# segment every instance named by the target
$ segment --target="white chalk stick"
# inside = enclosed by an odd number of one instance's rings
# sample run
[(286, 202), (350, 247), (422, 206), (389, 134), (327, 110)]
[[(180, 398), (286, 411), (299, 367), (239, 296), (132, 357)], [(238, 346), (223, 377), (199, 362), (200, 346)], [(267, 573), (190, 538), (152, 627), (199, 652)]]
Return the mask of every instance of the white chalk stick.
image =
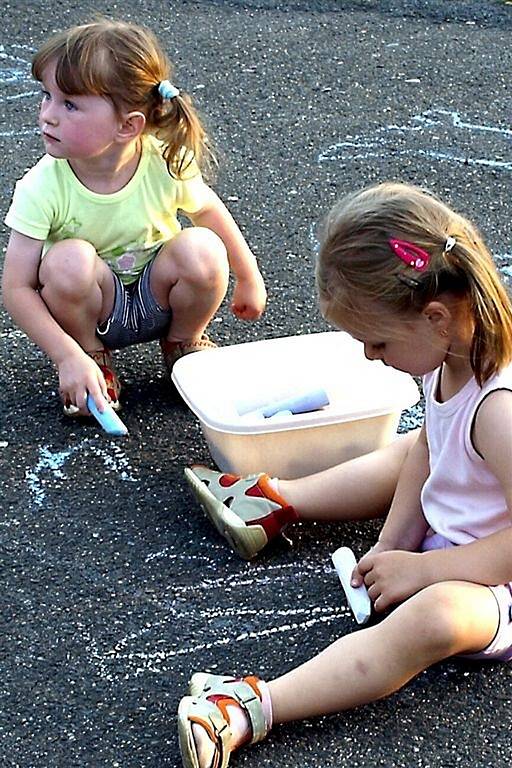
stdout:
[(347, 547), (341, 547), (332, 554), (332, 560), (341, 582), (349, 605), (358, 624), (363, 624), (367, 622), (371, 614), (371, 602), (366, 588), (364, 584), (356, 588), (351, 585), (351, 575), (357, 563), (356, 559), (351, 549)]

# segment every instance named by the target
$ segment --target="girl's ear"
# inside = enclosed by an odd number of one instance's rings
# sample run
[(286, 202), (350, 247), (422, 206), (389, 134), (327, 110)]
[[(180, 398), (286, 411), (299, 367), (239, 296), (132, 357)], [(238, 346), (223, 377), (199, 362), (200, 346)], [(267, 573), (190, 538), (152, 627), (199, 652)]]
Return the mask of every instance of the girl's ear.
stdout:
[(447, 335), (451, 323), (453, 319), (452, 313), (449, 307), (443, 302), (438, 300), (430, 301), (423, 309), (422, 312), (423, 317), (427, 320), (433, 331), (443, 336)]
[(146, 116), (141, 112), (135, 111), (123, 115), (118, 131), (118, 140), (123, 143), (134, 139), (141, 135), (144, 130), (146, 123)]

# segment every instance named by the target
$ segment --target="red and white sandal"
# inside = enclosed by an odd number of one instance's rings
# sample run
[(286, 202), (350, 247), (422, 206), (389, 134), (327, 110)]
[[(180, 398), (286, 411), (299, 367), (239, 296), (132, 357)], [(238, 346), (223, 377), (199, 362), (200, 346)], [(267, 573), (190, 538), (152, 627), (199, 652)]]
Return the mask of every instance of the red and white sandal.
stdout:
[[(236, 740), (230, 719), (230, 708), (239, 707), (247, 719), (248, 734), (243, 743), (253, 744), (265, 738), (271, 726), (265, 717), (261, 687), (264, 683), (255, 676), (236, 678), (197, 672), (192, 678), (190, 684), (190, 691), (192, 695), (184, 697), (179, 704), (178, 720), (179, 743), (184, 768), (227, 768), (231, 752), (242, 745)], [(200, 749), (196, 739), (198, 726), (202, 729), (201, 734), (202, 740), (207, 742), (207, 749)]]
[(185, 469), (185, 476), (198, 501), (215, 527), (226, 539), (234, 550), (244, 559), (248, 560), (254, 557), (271, 540), (281, 534), (286, 526), (298, 519), (297, 513), (273, 487), (269, 476), (263, 473), (243, 478), (238, 476), (211, 470), (201, 464)]

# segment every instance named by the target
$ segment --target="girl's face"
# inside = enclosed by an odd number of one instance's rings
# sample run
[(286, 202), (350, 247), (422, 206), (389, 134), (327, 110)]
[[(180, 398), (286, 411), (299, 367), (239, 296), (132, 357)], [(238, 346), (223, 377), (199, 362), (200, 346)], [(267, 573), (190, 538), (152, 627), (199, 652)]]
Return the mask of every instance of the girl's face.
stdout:
[(56, 158), (75, 159), (85, 159), (99, 157), (107, 153), (115, 143), (115, 138), (120, 125), (120, 120), (112, 104), (108, 99), (94, 95), (85, 95), (73, 96), (62, 92), (57, 85), (55, 79), (55, 63), (50, 63), (44, 70), (42, 84), (42, 100), (39, 116), (39, 124), (47, 153)]
[(436, 321), (427, 312), (416, 313), (399, 320), (394, 316), (387, 315), (383, 312), (380, 316), (382, 322), (365, 324), (364, 330), (356, 325), (357, 319), (345, 321), (342, 329), (364, 344), (365, 357), (370, 360), (381, 360), (384, 364), (416, 376), (421, 376), (439, 367), (447, 357), (450, 345), (450, 339), (447, 332), (442, 330)]

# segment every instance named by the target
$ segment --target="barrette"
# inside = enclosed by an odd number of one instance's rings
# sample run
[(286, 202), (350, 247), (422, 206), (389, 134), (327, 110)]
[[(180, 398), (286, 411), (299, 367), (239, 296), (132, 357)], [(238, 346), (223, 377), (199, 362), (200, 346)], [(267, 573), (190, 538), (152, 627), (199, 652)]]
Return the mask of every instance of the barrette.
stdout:
[(452, 251), (456, 244), (456, 239), (452, 236), (448, 236), (444, 247), (444, 253), (448, 253)]
[(177, 97), (180, 93), (179, 89), (174, 86), (169, 80), (162, 80), (158, 85), (158, 89), (159, 93), (164, 100), (171, 100)]
[(422, 272), (427, 269), (430, 259), (429, 253), (423, 249), (407, 241), (391, 238), (388, 239), (389, 244), (396, 256), (408, 265), (417, 271)]

